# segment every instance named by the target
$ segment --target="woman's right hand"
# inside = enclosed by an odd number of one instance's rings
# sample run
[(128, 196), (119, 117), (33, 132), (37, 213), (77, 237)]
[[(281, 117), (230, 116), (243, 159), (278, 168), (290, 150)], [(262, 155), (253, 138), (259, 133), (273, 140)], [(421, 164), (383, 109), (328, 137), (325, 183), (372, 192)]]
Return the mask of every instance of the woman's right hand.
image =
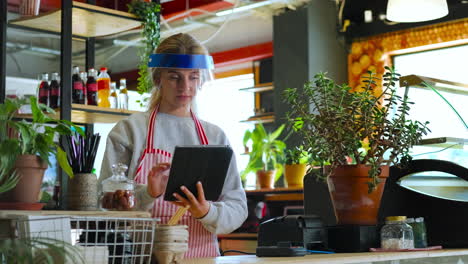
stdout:
[(148, 175), (147, 185), (147, 189), (148, 193), (151, 197), (156, 198), (163, 194), (166, 188), (166, 187), (168, 180), (168, 174), (164, 172), (166, 172), (170, 168), (171, 164), (169, 163), (159, 163), (158, 165), (154, 166), (151, 170)]

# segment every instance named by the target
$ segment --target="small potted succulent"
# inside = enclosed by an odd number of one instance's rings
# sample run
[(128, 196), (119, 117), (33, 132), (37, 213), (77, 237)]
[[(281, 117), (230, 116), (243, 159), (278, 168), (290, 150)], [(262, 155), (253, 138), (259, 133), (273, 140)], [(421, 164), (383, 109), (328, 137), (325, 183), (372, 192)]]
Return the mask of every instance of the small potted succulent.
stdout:
[(307, 150), (305, 149), (303, 145), (299, 145), (289, 149), (286, 149), (285, 154), (285, 170), (284, 174), (287, 187), (294, 188), (299, 187), (303, 187), (303, 180), (310, 166), (311, 160), (311, 156)]

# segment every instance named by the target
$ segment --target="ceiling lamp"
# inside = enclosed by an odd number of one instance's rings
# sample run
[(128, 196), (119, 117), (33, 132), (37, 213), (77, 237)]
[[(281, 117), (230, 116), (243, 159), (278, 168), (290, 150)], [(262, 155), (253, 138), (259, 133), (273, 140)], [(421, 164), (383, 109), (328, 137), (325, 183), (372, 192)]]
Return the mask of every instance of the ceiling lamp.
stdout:
[(448, 13), (448, 8), (446, 0), (388, 0), (387, 11), (386, 18), (391, 21), (400, 22), (419, 22), (437, 19), (446, 16)]

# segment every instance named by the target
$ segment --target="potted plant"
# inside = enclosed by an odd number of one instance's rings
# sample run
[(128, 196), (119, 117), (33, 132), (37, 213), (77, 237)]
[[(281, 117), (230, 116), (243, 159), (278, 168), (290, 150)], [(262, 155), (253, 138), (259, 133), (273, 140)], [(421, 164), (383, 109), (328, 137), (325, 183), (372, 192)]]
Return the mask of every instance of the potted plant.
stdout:
[(298, 188), (303, 187), (303, 179), (306, 174), (311, 162), (310, 156), (309, 152), (305, 149), (303, 145), (299, 145), (285, 151), (285, 169), (284, 174), (287, 187)]
[[(1, 195), (1, 200), (10, 202), (32, 204), (37, 202), (45, 170), (50, 163), (49, 159), (50, 155), (55, 155), (60, 166), (70, 177), (74, 176), (72, 170), (67, 160), (66, 154), (58, 144), (54, 142), (55, 135), (68, 135), (72, 133), (72, 128), (82, 134), (81, 128), (77, 127), (70, 122), (65, 120), (58, 120), (48, 116), (43, 111), (54, 115), (54, 110), (42, 104), (38, 104), (36, 96), (28, 99), (13, 99), (7, 98), (3, 104), (0, 104), (0, 141), (1, 171), (5, 174), (12, 173), (16, 173), (18, 178), (12, 178), (18, 180), (17, 185)], [(17, 114), (19, 109), (26, 105), (30, 105), (32, 112), (32, 121), (20, 120), (14, 120), (15, 115)]]
[(382, 91), (378, 92), (376, 85), (376, 75), (370, 71), (363, 81), (364, 85), (360, 91), (353, 91), (347, 84), (339, 85), (322, 73), (316, 74), (312, 81), (305, 83), (303, 89), (285, 89), (284, 98), (291, 108), (286, 115), (289, 124), (301, 123), (305, 128), (298, 131), (302, 137), (304, 146), (309, 149), (313, 160), (318, 161), (324, 168), (323, 172), (316, 175), (322, 178), (326, 178), (337, 218), (338, 224), (376, 224), (377, 216), (385, 180), (389, 173), (389, 165), (403, 162), (410, 159), (409, 150), (428, 130), (427, 123), (409, 120), (407, 116), (410, 106), (407, 96), (401, 97), (397, 95), (395, 85), (399, 75), (387, 66), (383, 78)]
[(267, 133), (263, 125), (262, 124), (258, 124), (248, 138), (247, 142), (252, 141), (252, 148), (249, 154), (249, 161), (246, 168), (241, 173), (241, 178), (244, 179), (248, 173), (253, 172), (257, 173), (257, 184), (261, 188), (274, 188), (274, 184), (281, 175), (283, 171), (283, 166), (282, 162), (284, 158), (284, 150), (286, 146), (284, 142), (278, 139), (282, 132), (285, 126), (283, 124), (271, 133)]
[[(44, 237), (17, 237), (13, 234), (15, 230), (10, 230), (10, 234), (2, 233), (0, 240), (0, 255), (5, 263), (59, 263), (63, 263), (65, 259), (71, 263), (84, 263), (84, 259), (78, 249), (71, 244), (61, 240)], [(0, 170), (0, 195), (5, 192), (15, 187), (18, 182), (18, 177), (16, 174), (9, 171)], [(12, 219), (12, 224), (14, 223)]]
[(142, 106), (144, 106), (149, 97), (143, 97), (144, 94), (149, 92), (153, 89), (153, 84), (148, 65), (150, 55), (152, 54), (159, 43), (160, 37), (160, 28), (159, 17), (161, 6), (159, 3), (150, 1), (132, 0), (127, 6), (130, 13), (133, 14), (142, 20), (142, 26), (141, 37), (142, 35), (144, 45), (140, 48), (139, 53), (140, 61), (138, 66), (139, 72), (137, 91), (142, 97), (142, 99), (136, 101)]

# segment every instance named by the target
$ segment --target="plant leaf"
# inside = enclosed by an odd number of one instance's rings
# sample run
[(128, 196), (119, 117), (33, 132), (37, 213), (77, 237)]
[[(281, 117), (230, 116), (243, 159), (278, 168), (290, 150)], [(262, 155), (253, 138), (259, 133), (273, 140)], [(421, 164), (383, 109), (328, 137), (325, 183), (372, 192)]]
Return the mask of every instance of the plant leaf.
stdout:
[(57, 160), (64, 172), (72, 178), (74, 177), (73, 171), (67, 159), (66, 153), (64, 152), (60, 146), (56, 145), (57, 151)]

